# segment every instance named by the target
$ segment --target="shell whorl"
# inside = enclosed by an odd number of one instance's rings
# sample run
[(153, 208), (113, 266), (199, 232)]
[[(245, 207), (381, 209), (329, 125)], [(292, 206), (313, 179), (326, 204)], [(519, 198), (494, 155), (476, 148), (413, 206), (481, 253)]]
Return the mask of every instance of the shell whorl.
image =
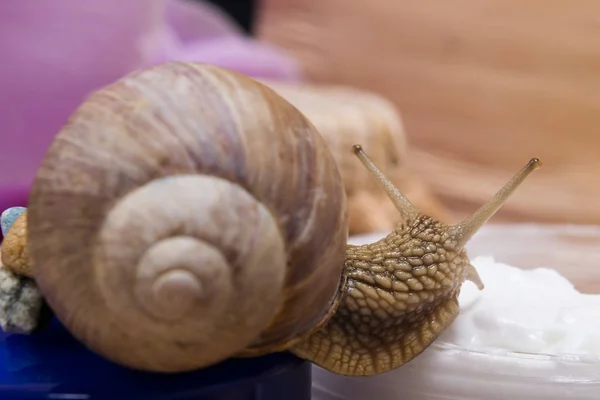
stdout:
[[(229, 181), (202, 175), (176, 175), (168, 177), (156, 179), (124, 196), (107, 214), (100, 230), (94, 254), (94, 264), (103, 266), (95, 270), (97, 283), (106, 305), (119, 325), (133, 334), (144, 335), (145, 327), (151, 327), (159, 336), (182, 343), (202, 343), (207, 348), (201, 355), (203, 364), (209, 364), (229, 356), (232, 349), (243, 348), (267, 325), (282, 301), (286, 259), (285, 248), (278, 225), (267, 209), (248, 193)], [(236, 226), (240, 220), (249, 224), (248, 229), (222, 229), (228, 226)], [(140, 310), (134, 314), (120, 313), (123, 308)], [(194, 362), (200, 362), (200, 357), (196, 356)]]
[(322, 139), (305, 117), (271, 90), (242, 75), (208, 65), (189, 63), (168, 63), (134, 73), (91, 95), (76, 111), (52, 143), (33, 184), (29, 201), (29, 243), (35, 277), (58, 318), (87, 346), (110, 359), (135, 368), (159, 371), (181, 371), (199, 368), (243, 352), (258, 354), (286, 347), (286, 343), (311, 332), (328, 314), (338, 294), (347, 235), (346, 197), (337, 167)]

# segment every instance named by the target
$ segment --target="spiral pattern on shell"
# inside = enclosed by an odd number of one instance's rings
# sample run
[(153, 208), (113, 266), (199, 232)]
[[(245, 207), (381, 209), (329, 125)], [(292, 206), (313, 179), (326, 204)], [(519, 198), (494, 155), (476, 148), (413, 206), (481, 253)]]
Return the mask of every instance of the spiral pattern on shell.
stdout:
[(93, 350), (114, 361), (138, 369), (161, 371), (184, 371), (210, 365), (236, 354), (259, 354), (286, 348), (287, 344), (313, 331), (328, 315), (339, 291), (347, 233), (346, 198), (339, 172), (323, 140), (311, 124), (299, 111), (266, 87), (238, 73), (203, 64), (171, 62), (135, 72), (89, 96), (55, 138), (40, 167), (30, 193), (28, 229), (33, 272), (53, 311), (72, 333)]

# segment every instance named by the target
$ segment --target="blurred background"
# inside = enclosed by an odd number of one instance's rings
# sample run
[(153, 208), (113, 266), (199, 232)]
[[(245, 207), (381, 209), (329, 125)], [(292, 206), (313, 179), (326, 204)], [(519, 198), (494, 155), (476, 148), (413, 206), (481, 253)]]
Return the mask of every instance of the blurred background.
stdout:
[[(206, 0), (206, 2), (215, 5), (234, 20), (246, 33), (253, 34), (254, 23), (255, 19), (255, 11), (258, 1), (248, 0)], [(192, 1), (201, 3), (205, 0), (190, 0)]]
[(398, 218), (389, 201), (348, 150), (358, 140), (402, 190), (423, 210), (449, 222), (459, 220), (483, 203), (532, 157), (541, 157), (545, 167), (529, 179), (493, 220), (600, 224), (600, 176), (600, 131), (600, 3), (589, 1), (450, 0), (445, 2), (390, 0), (219, 0), (50, 0), (42, 3), (31, 0), (2, 1), (0, 8), (0, 206), (25, 205), (27, 191), (43, 154), (56, 132), (87, 94), (133, 70), (168, 60), (202, 61), (231, 68), (259, 79), (296, 105), (320, 130), (338, 161), (348, 191), (352, 233), (388, 230)]

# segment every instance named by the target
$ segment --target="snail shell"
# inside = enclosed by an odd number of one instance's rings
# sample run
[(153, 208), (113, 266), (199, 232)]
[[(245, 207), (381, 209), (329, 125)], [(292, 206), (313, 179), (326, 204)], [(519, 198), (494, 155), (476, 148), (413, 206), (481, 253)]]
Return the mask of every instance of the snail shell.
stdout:
[(346, 197), (338, 169), (318, 132), (300, 112), (267, 87), (241, 74), (204, 64), (172, 62), (135, 72), (96, 92), (79, 107), (51, 144), (32, 186), (29, 202), (28, 229), (33, 272), (51, 308), (68, 329), (91, 349), (114, 361), (138, 369), (168, 372), (190, 370), (213, 364), (233, 355), (255, 355), (289, 347), (296, 340), (310, 334), (327, 320), (339, 298), (347, 230)]

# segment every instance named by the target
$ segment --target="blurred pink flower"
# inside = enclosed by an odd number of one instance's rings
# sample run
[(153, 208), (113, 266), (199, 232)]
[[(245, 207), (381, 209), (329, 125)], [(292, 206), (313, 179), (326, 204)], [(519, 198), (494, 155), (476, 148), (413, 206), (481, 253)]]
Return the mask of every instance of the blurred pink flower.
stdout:
[(0, 209), (15, 205), (25, 205), (27, 191), (42, 158), (52, 139), (69, 116), (90, 92), (138, 68), (169, 60), (191, 60), (215, 64), (257, 77), (266, 77), (297, 81), (300, 77), (297, 64), (280, 50), (246, 36), (228, 17), (212, 6), (202, 3), (192, 3), (185, 0), (17, 0), (0, 2)]

